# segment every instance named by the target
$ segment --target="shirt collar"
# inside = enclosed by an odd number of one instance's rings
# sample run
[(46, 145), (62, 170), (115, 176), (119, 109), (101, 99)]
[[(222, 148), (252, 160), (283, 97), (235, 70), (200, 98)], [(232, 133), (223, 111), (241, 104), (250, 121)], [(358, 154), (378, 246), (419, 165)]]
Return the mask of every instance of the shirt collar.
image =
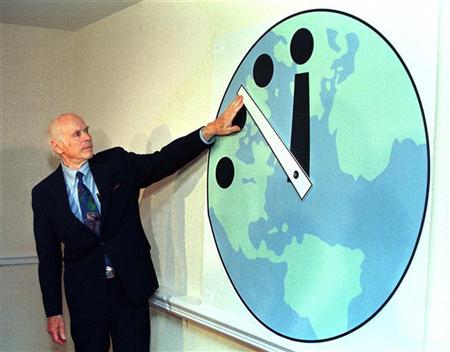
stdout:
[(89, 176), (91, 172), (89, 165), (89, 164), (86, 160), (81, 166), (79, 170), (76, 170), (69, 167), (65, 165), (61, 162), (62, 169), (66, 183), (66, 184), (71, 186), (75, 184), (76, 180), (76, 174), (78, 171), (82, 172), (85, 177)]

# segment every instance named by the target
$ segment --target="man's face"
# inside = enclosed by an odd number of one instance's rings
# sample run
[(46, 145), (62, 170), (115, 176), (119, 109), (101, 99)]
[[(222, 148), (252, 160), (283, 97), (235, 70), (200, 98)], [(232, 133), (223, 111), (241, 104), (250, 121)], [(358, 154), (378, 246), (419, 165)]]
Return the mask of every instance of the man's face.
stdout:
[(54, 149), (61, 157), (65, 165), (70, 167), (79, 166), (85, 161), (91, 158), (93, 154), (92, 138), (89, 132), (89, 128), (81, 117), (74, 115), (68, 115), (61, 118), (59, 122), (60, 139), (55, 144)]

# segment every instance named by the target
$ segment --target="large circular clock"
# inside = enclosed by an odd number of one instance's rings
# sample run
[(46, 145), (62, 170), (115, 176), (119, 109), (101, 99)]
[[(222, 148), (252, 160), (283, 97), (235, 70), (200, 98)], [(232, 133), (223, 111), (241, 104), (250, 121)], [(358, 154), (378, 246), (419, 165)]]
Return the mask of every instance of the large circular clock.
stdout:
[(242, 127), (241, 133), (218, 139), (210, 152), (208, 164), (208, 213), (215, 240), (223, 265), (238, 295), (255, 318), (271, 331), (290, 339), (304, 341), (323, 341), (343, 336), (367, 323), (386, 305), (405, 276), (416, 249), (425, 217), (429, 184), (429, 151), (426, 124), (418, 92), (406, 65), (395, 49), (381, 33), (360, 19), (345, 13), (329, 10), (312, 10), (293, 15), (276, 24), (260, 37), (243, 58), (226, 89), (218, 114), (222, 112), (237, 93), (244, 97), (244, 107), (234, 121)]

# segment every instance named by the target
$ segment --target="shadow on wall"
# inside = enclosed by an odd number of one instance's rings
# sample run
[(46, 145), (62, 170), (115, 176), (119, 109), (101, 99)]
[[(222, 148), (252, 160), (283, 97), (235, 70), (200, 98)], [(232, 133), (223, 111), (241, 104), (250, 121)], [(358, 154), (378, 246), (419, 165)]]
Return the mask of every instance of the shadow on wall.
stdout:
[(97, 153), (106, 149), (113, 147), (113, 144), (110, 138), (104, 131), (100, 130), (93, 130), (91, 134), (93, 142), (94, 152)]
[[(205, 171), (203, 164), (200, 160), (203, 156), (200, 156), (173, 175), (166, 178), (152, 185), (143, 191), (140, 204), (141, 217), (144, 228), (152, 247), (152, 257), (160, 284), (173, 290), (182, 295), (187, 294), (187, 272), (185, 227), (185, 217), (189, 211), (186, 207), (186, 199), (192, 191)], [(155, 151), (151, 144), (153, 140), (173, 141), (168, 127), (163, 125), (153, 131), (148, 139), (146, 151), (148, 153)]]

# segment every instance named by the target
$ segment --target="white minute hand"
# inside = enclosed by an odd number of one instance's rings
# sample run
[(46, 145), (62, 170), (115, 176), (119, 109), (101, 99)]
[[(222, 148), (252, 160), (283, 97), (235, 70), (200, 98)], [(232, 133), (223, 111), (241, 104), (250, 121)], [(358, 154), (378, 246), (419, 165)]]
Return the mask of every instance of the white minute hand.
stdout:
[(284, 171), (302, 200), (303, 200), (306, 195), (312, 186), (312, 184), (309, 178), (296, 159), (289, 150), (267, 120), (266, 118), (252, 98), (242, 85), (237, 93), (242, 96), (243, 96), (244, 104), (269, 146), (272, 150)]

